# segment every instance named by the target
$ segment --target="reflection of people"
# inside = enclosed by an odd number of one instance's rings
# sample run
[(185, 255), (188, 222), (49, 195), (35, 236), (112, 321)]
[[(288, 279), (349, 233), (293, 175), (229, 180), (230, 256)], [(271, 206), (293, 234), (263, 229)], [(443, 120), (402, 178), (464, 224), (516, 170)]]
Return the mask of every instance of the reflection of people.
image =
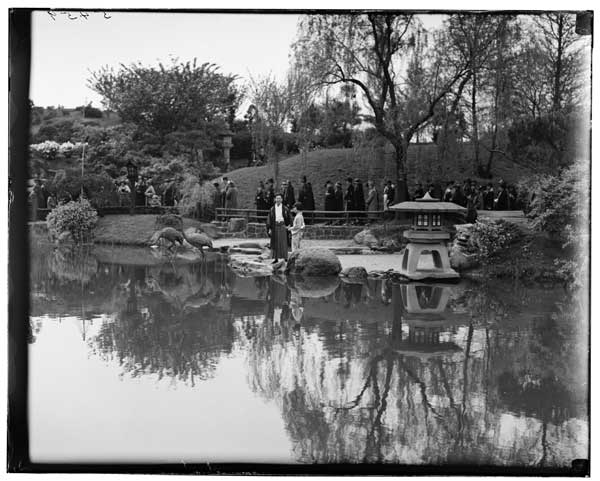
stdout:
[(287, 260), (288, 254), (287, 226), (291, 225), (291, 215), (289, 209), (282, 204), (283, 199), (282, 195), (278, 193), (275, 197), (275, 205), (270, 209), (266, 225), (267, 229), (267, 233), (270, 238), (270, 243), (273, 261), (274, 264), (280, 259)]

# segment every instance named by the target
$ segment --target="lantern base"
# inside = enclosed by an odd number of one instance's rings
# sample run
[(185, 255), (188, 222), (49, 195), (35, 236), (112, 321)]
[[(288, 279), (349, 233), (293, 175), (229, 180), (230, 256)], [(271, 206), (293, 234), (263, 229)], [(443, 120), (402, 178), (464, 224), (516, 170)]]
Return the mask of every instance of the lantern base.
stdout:
[(411, 280), (458, 280), (460, 276), (450, 265), (448, 250), (445, 242), (432, 242), (430, 241), (426, 243), (410, 242), (403, 251), (401, 268), (399, 271), (402, 275)]

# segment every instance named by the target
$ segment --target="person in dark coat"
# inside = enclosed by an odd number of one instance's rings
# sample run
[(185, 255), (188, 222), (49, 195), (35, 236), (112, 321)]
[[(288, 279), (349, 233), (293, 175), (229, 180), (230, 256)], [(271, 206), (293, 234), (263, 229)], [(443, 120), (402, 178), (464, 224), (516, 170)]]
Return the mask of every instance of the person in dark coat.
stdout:
[(495, 200), (494, 205), (495, 210), (509, 210), (509, 204), (508, 193), (505, 182), (501, 181), (500, 184), (500, 190), (498, 196)]
[(355, 208), (354, 201), (355, 197), (354, 192), (353, 178), (347, 178), (347, 185), (346, 192), (344, 198), (346, 206), (346, 211), (351, 211), (356, 210)]
[(341, 182), (336, 182), (334, 192), (334, 210), (339, 211), (343, 211), (344, 209), (344, 195)]
[(354, 199), (353, 203), (354, 205), (354, 209), (360, 211), (365, 211), (366, 209), (365, 196), (363, 186), (361, 180), (357, 178), (354, 181)]
[(283, 203), (283, 197), (279, 192), (275, 197), (275, 202), (274, 206), (270, 208), (266, 223), (267, 233), (270, 239), (270, 245), (274, 264), (280, 259), (287, 260), (288, 254), (288, 232), (287, 227), (292, 224), (292, 218), (289, 209)]
[(417, 183), (415, 187), (414, 195), (413, 196), (413, 200), (422, 198), (423, 197), (425, 193), (423, 187), (421, 183)]
[(332, 181), (328, 180), (325, 185), (325, 190), (324, 211), (336, 211), (335, 204), (335, 195), (333, 186)]
[(217, 220), (217, 213), (216, 209), (222, 207), (221, 202), (222, 199), (220, 189), (220, 185), (217, 181), (213, 183), (214, 190), (212, 193), (213, 215), (214, 220)]
[(255, 197), (255, 203), (257, 211), (257, 216), (264, 216), (265, 214), (260, 211), (265, 211), (269, 209), (266, 199), (266, 190), (263, 182), (260, 180)]
[(286, 180), (284, 185), (285, 185), (283, 192), (283, 202), (289, 210), (290, 209), (291, 209), (295, 203), (295, 194), (294, 189), (290, 180)]
[(267, 184), (265, 198), (267, 208), (270, 209), (274, 204), (275, 195), (274, 188), (274, 182), (272, 178), (271, 178), (267, 180)]
[(447, 183), (446, 188), (443, 194), (443, 201), (447, 202), (451, 202), (453, 191), (454, 182), (450, 181), (448, 182)]
[(307, 182), (306, 184), (305, 205), (303, 203), (303, 210), (306, 211), (311, 211), (315, 210), (315, 206), (314, 195), (311, 182)]
[(493, 210), (494, 206), (494, 202), (495, 198), (494, 191), (492, 183), (488, 183), (484, 197), (483, 201), (485, 210)]
[(307, 181), (306, 176), (303, 176), (301, 180), (300, 186), (298, 190), (297, 200), (301, 205), (302, 203), (303, 209), (304, 209), (306, 205), (307, 195)]

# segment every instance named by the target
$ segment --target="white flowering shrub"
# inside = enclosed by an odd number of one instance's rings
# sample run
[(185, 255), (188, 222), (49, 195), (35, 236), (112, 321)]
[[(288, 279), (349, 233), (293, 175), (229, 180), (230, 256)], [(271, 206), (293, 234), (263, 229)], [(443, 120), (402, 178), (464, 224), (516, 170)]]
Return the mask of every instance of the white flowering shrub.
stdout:
[(81, 151), (84, 144), (80, 142), (73, 143), (69, 141), (59, 144), (57, 141), (47, 140), (37, 144), (31, 144), (30, 148), (32, 152), (40, 154), (47, 159), (54, 159), (59, 153), (65, 157), (69, 157), (76, 151)]
[(496, 221), (477, 221), (473, 226), (470, 241), (480, 260), (484, 261), (497, 255), (523, 236), (520, 230), (512, 223), (502, 220)]
[(95, 227), (97, 222), (97, 213), (87, 199), (77, 201), (73, 201), (58, 206), (49, 213), (46, 221), (50, 233), (56, 238), (65, 231), (70, 232), (75, 242), (80, 243), (91, 239)]

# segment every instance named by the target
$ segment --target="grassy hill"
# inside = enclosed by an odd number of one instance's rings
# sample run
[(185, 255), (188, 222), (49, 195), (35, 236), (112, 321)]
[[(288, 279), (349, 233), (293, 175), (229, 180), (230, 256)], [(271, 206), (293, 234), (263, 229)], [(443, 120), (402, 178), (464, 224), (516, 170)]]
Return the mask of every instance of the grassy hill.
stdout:
[[(368, 179), (374, 180), (381, 193), (383, 183), (387, 179), (395, 180), (395, 165), (391, 148), (386, 148), (383, 152), (372, 149), (339, 149), (316, 150), (308, 153), (304, 162), (301, 155), (294, 155), (279, 162), (279, 182), (285, 179), (292, 180), (296, 193), (303, 175), (312, 183), (317, 210), (323, 209), (324, 197), (324, 184), (328, 180), (343, 182), (347, 177), (360, 178), (365, 184)], [(408, 172), (409, 190), (413, 191), (414, 185), (417, 181), (425, 184), (428, 180), (444, 182), (448, 180), (461, 180), (468, 178), (487, 183), (489, 179), (478, 179), (470, 174), (470, 161), (457, 162), (450, 166), (439, 166), (437, 160), (437, 148), (435, 144), (420, 144), (409, 147), (408, 164)], [(259, 181), (274, 177), (273, 163), (264, 166), (240, 168), (226, 173), (227, 177), (234, 181), (239, 192), (239, 208), (253, 208), (255, 192)], [(503, 179), (512, 184), (530, 172), (497, 155), (492, 164), (493, 182)]]

